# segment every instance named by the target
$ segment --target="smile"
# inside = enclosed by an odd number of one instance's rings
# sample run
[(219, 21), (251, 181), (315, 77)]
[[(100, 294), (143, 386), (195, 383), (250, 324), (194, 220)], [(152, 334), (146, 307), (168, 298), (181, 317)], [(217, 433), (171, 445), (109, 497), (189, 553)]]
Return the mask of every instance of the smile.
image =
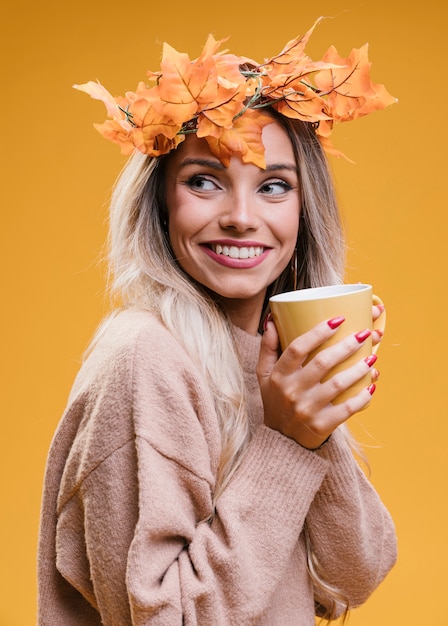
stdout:
[(234, 245), (231, 246), (218, 244), (212, 244), (211, 248), (217, 255), (221, 255), (235, 259), (251, 259), (256, 257), (260, 257), (264, 251), (264, 248), (260, 246), (238, 247)]
[(254, 268), (262, 263), (270, 253), (271, 249), (261, 245), (253, 245), (249, 242), (246, 242), (246, 245), (235, 245), (233, 241), (223, 241), (219, 243), (215, 242), (210, 242), (201, 246), (204, 252), (215, 262), (222, 266), (233, 269), (249, 269)]

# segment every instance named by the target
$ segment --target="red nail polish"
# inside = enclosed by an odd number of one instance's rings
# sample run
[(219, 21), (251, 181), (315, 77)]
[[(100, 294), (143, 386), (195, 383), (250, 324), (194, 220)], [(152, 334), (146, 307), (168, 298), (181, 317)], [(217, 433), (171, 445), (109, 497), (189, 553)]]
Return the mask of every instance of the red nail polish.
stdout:
[(376, 385), (375, 384), (371, 384), (367, 389), (369, 391), (370, 395), (374, 395), (372, 394), (374, 393), (376, 389)]
[(359, 343), (363, 343), (371, 334), (371, 330), (367, 329), (364, 330), (359, 332), (354, 335), (356, 339)]
[(374, 332), (378, 334), (381, 338), (383, 337), (384, 333), (383, 331), (379, 329), (375, 329)]
[(345, 317), (339, 316), (337, 317), (335, 317), (327, 321), (327, 323), (331, 329), (335, 329), (339, 327), (345, 320)]
[(364, 359), (368, 367), (372, 367), (374, 363), (375, 363), (377, 359), (377, 355), (373, 354), (368, 357)]

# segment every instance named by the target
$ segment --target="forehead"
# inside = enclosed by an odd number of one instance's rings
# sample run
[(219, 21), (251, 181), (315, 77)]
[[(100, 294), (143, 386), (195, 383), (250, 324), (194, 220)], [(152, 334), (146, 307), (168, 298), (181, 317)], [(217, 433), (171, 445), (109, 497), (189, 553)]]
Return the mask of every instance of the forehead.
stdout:
[[(295, 158), (292, 145), (287, 133), (281, 125), (274, 120), (262, 129), (262, 139), (265, 151), (265, 158), (267, 167), (272, 164), (281, 163), (289, 165), (295, 165)], [(207, 161), (215, 161), (219, 164), (219, 159), (212, 152), (205, 138), (199, 138), (194, 134), (189, 134), (185, 139), (171, 155), (170, 161), (173, 165), (181, 163), (185, 159), (195, 158), (196, 159), (207, 159)], [(238, 161), (246, 167), (253, 167), (259, 168), (251, 163), (243, 163), (240, 152), (235, 151), (234, 155), (232, 159)]]

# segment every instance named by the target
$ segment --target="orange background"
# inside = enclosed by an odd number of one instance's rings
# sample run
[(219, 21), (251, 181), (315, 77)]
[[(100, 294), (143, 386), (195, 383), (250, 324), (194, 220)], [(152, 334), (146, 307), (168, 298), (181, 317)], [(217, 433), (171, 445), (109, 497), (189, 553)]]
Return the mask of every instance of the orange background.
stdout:
[(116, 95), (135, 87), (148, 69), (158, 69), (163, 40), (197, 57), (209, 31), (219, 39), (230, 35), (231, 51), (260, 60), (277, 53), (288, 39), (303, 33), (319, 15), (332, 16), (318, 26), (307, 50), (316, 59), (333, 42), (343, 55), (369, 41), (374, 81), (384, 82), (401, 103), (334, 131), (335, 144), (357, 162), (332, 161), (347, 230), (349, 248), (347, 280), (371, 282), (388, 307), (388, 330), (379, 354), (380, 385), (371, 407), (351, 420), (356, 434), (367, 444), (373, 481), (396, 520), (400, 553), (398, 565), (365, 606), (352, 613), (351, 626), (448, 626), (446, 605), (448, 426), (446, 400), (448, 350), (446, 304), (447, 243), (446, 104), (446, 25), (448, 10), (440, 0), (415, 3), (386, 0), (324, 0), (306, 4), (291, 0), (273, 4), (227, 0), (223, 3), (81, 0), (71, 3), (16, 0), (3, 5), (1, 19), (2, 242), (2, 386), (0, 588), (0, 626), (30, 626), (35, 620), (35, 555), (43, 470), (48, 448), (84, 351), (96, 326), (107, 309), (103, 256), (110, 188), (124, 160), (118, 148), (108, 143), (92, 128), (92, 122), (104, 120), (104, 108), (70, 86), (97, 78)]

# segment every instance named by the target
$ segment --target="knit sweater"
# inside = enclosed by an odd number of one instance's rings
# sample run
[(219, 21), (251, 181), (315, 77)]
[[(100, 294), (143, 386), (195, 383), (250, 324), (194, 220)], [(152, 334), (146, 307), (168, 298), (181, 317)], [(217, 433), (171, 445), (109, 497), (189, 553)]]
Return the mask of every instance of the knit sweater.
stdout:
[(221, 447), (221, 438), (213, 398), (203, 376), (185, 350), (156, 318), (148, 312), (128, 309), (114, 317), (81, 368), (69, 398), (67, 409), (55, 433), (47, 462), (39, 543), (39, 626), (247, 626), (313, 626), (316, 600), (328, 605), (328, 599), (316, 593), (307, 570), (304, 525), (327, 580), (337, 585), (354, 607), (364, 602), (392, 567), (397, 553), (394, 526), (384, 505), (358, 465), (339, 430), (317, 451), (310, 451), (263, 424), (263, 409), (255, 371), (261, 340), (235, 328), (249, 399), (249, 411), (253, 434), (241, 464), (216, 502), (216, 514), (208, 523)]

